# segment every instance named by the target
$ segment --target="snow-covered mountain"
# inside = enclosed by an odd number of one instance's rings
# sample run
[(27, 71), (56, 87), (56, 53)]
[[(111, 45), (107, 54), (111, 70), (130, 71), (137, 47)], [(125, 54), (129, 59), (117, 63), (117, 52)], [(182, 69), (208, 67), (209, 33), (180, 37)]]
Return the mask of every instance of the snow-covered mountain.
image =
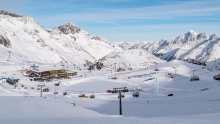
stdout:
[[(46, 29), (42, 26), (35, 20), (29, 16), (19, 15), (4, 11), (0, 11), (0, 49), (1, 55), (7, 57), (10, 50), (11, 58), (17, 59), (23, 61), (30, 61), (48, 63), (58, 63), (62, 61), (65, 62), (82, 66), (89, 63), (93, 63), (100, 59), (106, 59), (106, 57), (122, 53), (130, 54), (131, 58), (136, 58), (136, 54), (131, 54), (127, 51), (122, 51), (122, 49), (126, 50), (139, 49), (143, 49), (149, 52), (147, 56), (151, 56), (149, 53), (168, 61), (173, 59), (194, 60), (209, 63), (215, 60), (220, 58), (220, 38), (216, 34), (210, 35), (210, 36), (204, 33), (199, 34), (192, 30), (185, 34), (181, 35), (169, 42), (167, 40), (163, 40), (156, 42), (122, 42), (110, 43), (104, 39), (93, 35), (81, 29), (72, 23), (68, 23), (64, 25), (57, 27), (53, 29)], [(129, 61), (122, 57), (120, 61), (124, 61), (129, 66)], [(135, 64), (132, 66), (139, 68)], [(146, 58), (142, 58), (144, 62)]]
[(131, 70), (143, 68), (148, 67), (154, 65), (158, 65), (156, 64), (167, 62), (163, 60), (162, 60), (155, 56), (145, 50), (139, 49), (133, 49), (131, 50), (126, 50), (118, 52), (113, 52), (111, 53), (99, 60), (99, 62), (103, 64), (103, 68), (110, 70), (121, 71)]
[[(29, 16), (19, 15), (4, 11), (0, 11), (0, 48), (2, 53), (6, 53), (9, 51), (22, 57), (30, 61), (46, 62), (53, 63), (57, 63), (61, 61), (72, 63), (79, 65), (85, 64), (87, 60), (87, 62), (93, 62), (114, 51), (120, 50), (120, 47), (114, 47), (114, 45), (108, 42), (104, 39), (90, 34), (71, 23), (66, 24), (50, 30), (46, 29), (42, 26), (35, 20)], [(13, 53), (12, 56), (13, 59)]]
[(179, 59), (185, 59), (183, 60), (191, 59), (208, 63), (220, 58), (220, 37), (215, 34), (211, 35), (210, 36), (205, 33), (201, 33), (199, 34), (192, 30), (191, 30), (187, 33), (179, 36), (169, 42), (166, 40), (162, 40), (158, 42), (131, 42), (133, 43), (125, 42), (119, 42), (114, 44), (126, 50), (131, 49), (144, 49), (161, 58), (162, 59), (166, 60)]

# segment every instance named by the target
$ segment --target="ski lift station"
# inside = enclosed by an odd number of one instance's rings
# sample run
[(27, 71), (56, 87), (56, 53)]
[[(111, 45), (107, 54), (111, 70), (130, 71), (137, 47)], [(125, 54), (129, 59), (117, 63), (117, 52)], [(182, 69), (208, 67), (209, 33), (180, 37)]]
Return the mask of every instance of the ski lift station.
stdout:
[(66, 69), (55, 68), (50, 70), (48, 69), (35, 69), (27, 71), (26, 73), (30, 80), (31, 81), (50, 81), (52, 79), (56, 79), (67, 78), (67, 79), (71, 77), (72, 76), (76, 76), (77, 74), (77, 72), (73, 72), (65, 70)]

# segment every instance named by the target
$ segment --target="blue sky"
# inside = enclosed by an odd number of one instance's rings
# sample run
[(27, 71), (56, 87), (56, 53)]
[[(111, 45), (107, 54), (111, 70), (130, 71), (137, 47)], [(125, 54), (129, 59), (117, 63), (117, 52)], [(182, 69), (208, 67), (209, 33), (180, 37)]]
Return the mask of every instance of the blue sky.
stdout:
[(30, 16), (34, 18), (43, 26), (50, 29), (71, 22), (84, 30), (97, 36), (102, 37), (111, 42), (120, 41), (158, 41), (162, 39), (165, 39), (169, 41), (181, 34), (187, 33), (189, 30), (193, 30), (199, 33), (204, 32), (210, 35), (215, 33), (220, 35), (220, 0), (0, 0), (0, 9), (10, 11), (16, 13)]

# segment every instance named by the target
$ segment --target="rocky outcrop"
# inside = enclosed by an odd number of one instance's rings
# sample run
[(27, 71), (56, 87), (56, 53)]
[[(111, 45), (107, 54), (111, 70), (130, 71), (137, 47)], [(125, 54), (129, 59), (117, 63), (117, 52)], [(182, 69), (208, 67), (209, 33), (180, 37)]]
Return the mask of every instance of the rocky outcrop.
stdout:
[(22, 17), (22, 15), (20, 15), (12, 13), (2, 10), (0, 12), (0, 16), (1, 14), (4, 15), (8, 15), (12, 17)]
[(6, 37), (4, 37), (4, 36), (0, 34), (0, 44), (8, 48), (12, 46), (11, 45), (10, 40)]
[(68, 23), (68, 24), (61, 26), (58, 27), (59, 30), (64, 34), (68, 34), (72, 33), (73, 34), (78, 33), (82, 30), (73, 24), (72, 23)]

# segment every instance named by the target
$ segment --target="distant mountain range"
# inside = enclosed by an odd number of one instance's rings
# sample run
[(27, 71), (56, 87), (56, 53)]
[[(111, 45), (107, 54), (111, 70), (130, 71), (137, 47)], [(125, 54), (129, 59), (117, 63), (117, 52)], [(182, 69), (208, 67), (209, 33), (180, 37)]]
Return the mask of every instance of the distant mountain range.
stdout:
[[(220, 37), (215, 34), (209, 36), (205, 33), (201, 33), (199, 34), (192, 30), (185, 34), (179, 36), (169, 42), (167, 40), (163, 40), (156, 42), (117, 42), (111, 43), (102, 38), (93, 35), (83, 30), (72, 23), (68, 23), (57, 27), (53, 29), (47, 29), (42, 26), (35, 20), (31, 17), (22, 15), (19, 15), (2, 10), (0, 13), (0, 49), (1, 55), (6, 55), (6, 53), (10, 51), (13, 59), (13, 53), (19, 56), (17, 59), (28, 61), (54, 63), (58, 63), (62, 61), (68, 63), (84, 66), (88, 66), (89, 64), (94, 63), (101, 59), (102, 60), (110, 60), (105, 62), (107, 63), (111, 62), (111, 56), (120, 56), (119, 61), (122, 63), (127, 61), (131, 61), (122, 56), (129, 56), (128, 53), (133, 53), (135, 54), (130, 54), (131, 58), (146, 59), (150, 57), (139, 56), (140, 51), (144, 55), (149, 56), (151, 52), (154, 55), (164, 60), (170, 61), (174, 59), (189, 60), (193, 60), (208, 63), (212, 62), (220, 58)], [(138, 67), (149, 61), (140, 61), (137, 65), (132, 67)], [(150, 62), (151, 63), (157, 63), (156, 61), (163, 62), (159, 59), (155, 59), (153, 56), (155, 62)], [(135, 49), (142, 49), (137, 51), (129, 52), (126, 50), (133, 50)], [(127, 62), (126, 66), (132, 63)], [(142, 51), (143, 49), (146, 53)]]
[(205, 33), (201, 33), (199, 34), (192, 30), (191, 30), (187, 33), (179, 36), (169, 42), (166, 40), (162, 40), (158, 42), (119, 42), (113, 43), (116, 45), (120, 47), (125, 50), (136, 49), (143, 49), (149, 52), (162, 59), (169, 61), (173, 59), (185, 59), (183, 60), (191, 59), (208, 63), (220, 58), (220, 36), (219, 38), (216, 34), (210, 35), (210, 36)]

